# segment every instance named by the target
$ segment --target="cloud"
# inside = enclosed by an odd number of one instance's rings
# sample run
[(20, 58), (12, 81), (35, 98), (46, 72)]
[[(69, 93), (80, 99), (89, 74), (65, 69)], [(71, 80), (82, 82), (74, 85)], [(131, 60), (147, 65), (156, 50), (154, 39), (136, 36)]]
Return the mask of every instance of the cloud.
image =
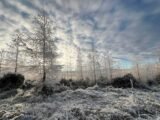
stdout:
[[(62, 41), (63, 45), (60, 46), (65, 55), (65, 49), (63, 48), (65, 44), (70, 45), (70, 48), (76, 49), (76, 47), (80, 47), (85, 50), (91, 46), (89, 42), (94, 40), (98, 50), (103, 51), (110, 50), (116, 56), (123, 56), (127, 57), (138, 55), (146, 56), (141, 53), (145, 53), (148, 55), (153, 53), (159, 49), (160, 43), (159, 37), (160, 27), (160, 4), (159, 0), (118, 0), (79, 0), (44, 0), (45, 8), (48, 12), (53, 20), (55, 20), (57, 25), (57, 35)], [(0, 36), (0, 40), (3, 44), (9, 40), (11, 35), (15, 29), (20, 28), (24, 28), (28, 30), (32, 30), (31, 23), (33, 18), (39, 11), (43, 6), (43, 0), (36, 0), (32, 1), (28, 0), (13, 0), (15, 1), (7, 0), (1, 0), (0, 3)]]

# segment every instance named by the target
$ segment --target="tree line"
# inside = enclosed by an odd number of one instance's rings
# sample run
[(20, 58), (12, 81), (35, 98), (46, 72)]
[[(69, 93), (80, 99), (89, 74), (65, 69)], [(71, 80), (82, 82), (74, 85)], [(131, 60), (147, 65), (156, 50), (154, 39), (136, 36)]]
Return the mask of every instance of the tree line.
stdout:
[(19, 70), (18, 65), (19, 61), (20, 63), (20, 57), (21, 59), (20, 53), (24, 53), (22, 54), (25, 58), (25, 61), (30, 61), (30, 65), (34, 65), (39, 67), (42, 72), (42, 82), (43, 84), (46, 80), (47, 74), (49, 71), (55, 71), (55, 69), (59, 70), (55, 66), (54, 62), (55, 63), (57, 56), (58, 58), (57, 48), (56, 41), (57, 43), (57, 38), (55, 37), (53, 25), (51, 20), (49, 17), (49, 16), (45, 10), (43, 10), (34, 18), (32, 26), (32, 31), (24, 32), (23, 32), (20, 30), (16, 30), (13, 37), (12, 41), (8, 44), (7, 45), (9, 49), (10, 50), (1, 50), (0, 55), (0, 72), (1, 70), (4, 56), (3, 58), (3, 56), (6, 51), (10, 52), (11, 53), (13, 52), (12, 56), (14, 56), (13, 64), (15, 73), (18, 73)]

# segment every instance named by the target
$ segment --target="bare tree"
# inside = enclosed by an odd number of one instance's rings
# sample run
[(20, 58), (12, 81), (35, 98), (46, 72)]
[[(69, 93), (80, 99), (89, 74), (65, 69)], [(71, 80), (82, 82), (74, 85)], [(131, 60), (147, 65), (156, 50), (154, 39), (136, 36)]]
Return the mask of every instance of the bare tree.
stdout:
[(57, 49), (55, 42), (56, 43), (57, 40), (54, 36), (53, 38), (53, 33), (52, 28), (51, 21), (47, 15), (46, 11), (44, 9), (36, 18), (35, 16), (34, 24), (34, 28), (35, 28), (31, 34), (30, 32), (28, 36), (27, 34), (27, 39), (23, 41), (23, 43), (25, 46), (27, 52), (34, 58), (36, 58), (37, 62), (40, 63), (42, 71), (42, 82), (44, 83), (46, 79), (46, 73), (49, 66), (53, 66), (54, 59), (58, 56), (57, 55), (56, 49)]
[[(112, 75), (112, 60), (110, 54), (110, 52), (108, 51), (106, 51), (105, 56), (105, 58), (107, 62), (105, 62), (105, 66), (109, 65), (108, 66), (108, 71), (106, 70), (108, 74), (109, 71), (109, 75), (108, 79), (112, 80), (113, 76)], [(106, 68), (107, 70), (107, 67)]]
[(110, 78), (110, 80), (112, 80), (112, 76), (113, 78), (112, 73), (111, 60), (109, 54), (107, 57), (109, 70), (110, 74), (109, 72)]
[(140, 67), (139, 62), (141, 58), (141, 56), (137, 55), (135, 56), (134, 57), (133, 61), (135, 64), (136, 70), (138, 79), (141, 80)]
[(97, 81), (96, 78), (96, 67), (95, 54), (96, 50), (95, 49), (95, 42), (96, 41), (92, 40), (91, 44), (92, 58), (93, 70), (93, 74), (95, 83), (95, 85)]
[(136, 63), (136, 67), (137, 71), (138, 79), (141, 80), (140, 74), (139, 65), (140, 64)]
[(3, 48), (0, 52), (0, 74), (2, 71), (2, 67), (3, 61), (4, 51)]
[(104, 65), (106, 73), (106, 78), (109, 79), (108, 74), (108, 70), (107, 65), (106, 56), (104, 56)]
[(77, 60), (77, 66), (79, 70), (80, 74), (80, 79), (83, 80), (84, 79), (83, 75), (83, 71), (82, 60), (81, 48), (76, 48), (78, 49)]
[(14, 37), (10, 43), (8, 44), (9, 48), (11, 48), (12, 51), (13, 49), (15, 56), (15, 67), (14, 72), (17, 73), (18, 71), (18, 69), (19, 55), (23, 45), (22, 44), (22, 34), (17, 30), (16, 29), (14, 36)]

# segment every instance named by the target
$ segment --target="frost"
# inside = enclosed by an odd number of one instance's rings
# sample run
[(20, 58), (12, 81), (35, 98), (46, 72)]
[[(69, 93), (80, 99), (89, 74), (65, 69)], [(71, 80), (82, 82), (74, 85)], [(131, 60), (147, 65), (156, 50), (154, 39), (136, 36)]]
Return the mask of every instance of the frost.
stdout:
[(48, 97), (39, 96), (31, 95), (32, 91), (27, 91), (23, 94), (20, 94), (23, 92), (19, 90), (16, 96), (14, 96), (0, 100), (0, 118), (4, 120), (12, 119), (15, 120), (73, 120), (159, 120), (160, 118), (160, 93), (159, 95), (160, 90), (158, 87), (151, 90), (146, 90), (134, 89), (127, 89), (115, 88), (111, 87), (101, 88), (96, 86), (85, 89), (69, 90), (64, 91), (60, 93), (56, 93)]

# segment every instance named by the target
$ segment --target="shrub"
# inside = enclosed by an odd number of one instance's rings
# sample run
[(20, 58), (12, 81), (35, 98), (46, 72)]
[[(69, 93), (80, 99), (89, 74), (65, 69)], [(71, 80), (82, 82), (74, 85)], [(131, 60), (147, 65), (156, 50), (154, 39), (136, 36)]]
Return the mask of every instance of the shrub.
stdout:
[(45, 96), (49, 96), (55, 93), (60, 93), (69, 89), (67, 86), (63, 86), (62, 84), (57, 83), (52, 86), (45, 84), (44, 84), (42, 88), (39, 89), (41, 89), (38, 93)]
[(8, 73), (4, 75), (0, 80), (0, 88), (3, 90), (8, 90), (21, 87), (23, 84), (24, 80), (24, 76), (20, 74), (10, 73)]
[(14, 96), (18, 93), (16, 89), (12, 89), (14, 90), (7, 91), (3, 91), (0, 95), (0, 99), (4, 99)]
[(29, 80), (25, 80), (23, 85), (22, 88), (22, 89), (27, 90), (33, 88), (35, 85), (34, 86), (33, 81)]
[(72, 82), (72, 79), (68, 80), (65, 79), (61, 79), (60, 81), (60, 85), (61, 84), (65, 86), (70, 86), (70, 82)]
[(102, 75), (97, 81), (98, 86), (103, 87), (107, 86), (109, 84), (106, 77), (105, 79)]
[(147, 80), (147, 84), (148, 86), (152, 86), (157, 84), (157, 82), (153, 80)]
[(53, 88), (45, 85), (42, 87), (42, 89), (40, 93), (43, 95), (47, 95), (46, 96), (52, 95), (54, 91), (53, 92)]
[(158, 74), (155, 79), (158, 84), (160, 84), (160, 74)]
[(81, 88), (84, 89), (88, 87), (87, 81), (83, 80), (76, 80), (78, 81), (73, 81), (73, 87), (75, 87), (75, 89)]
[(54, 93), (60, 93), (69, 89), (67, 86), (63, 86), (59, 84), (56, 84), (54, 87)]
[(160, 74), (159, 74), (157, 75), (156, 75), (154, 79), (150, 80), (146, 80), (148, 81), (146, 82), (148, 86), (151, 86), (160, 84)]
[(118, 77), (113, 79), (111, 83), (112, 86), (118, 88), (131, 88), (132, 87), (131, 82), (132, 79), (133, 87), (136, 87), (137, 83), (138, 84), (136, 80), (132, 74), (127, 74), (122, 77)]
[(72, 89), (76, 89), (80, 88), (84, 89), (90, 86), (92, 86), (92, 85), (89, 80), (90, 79), (85, 80), (81, 79), (83, 80), (76, 80), (68, 79), (70, 80), (62, 79), (61, 78), (60, 84), (71, 88)]

